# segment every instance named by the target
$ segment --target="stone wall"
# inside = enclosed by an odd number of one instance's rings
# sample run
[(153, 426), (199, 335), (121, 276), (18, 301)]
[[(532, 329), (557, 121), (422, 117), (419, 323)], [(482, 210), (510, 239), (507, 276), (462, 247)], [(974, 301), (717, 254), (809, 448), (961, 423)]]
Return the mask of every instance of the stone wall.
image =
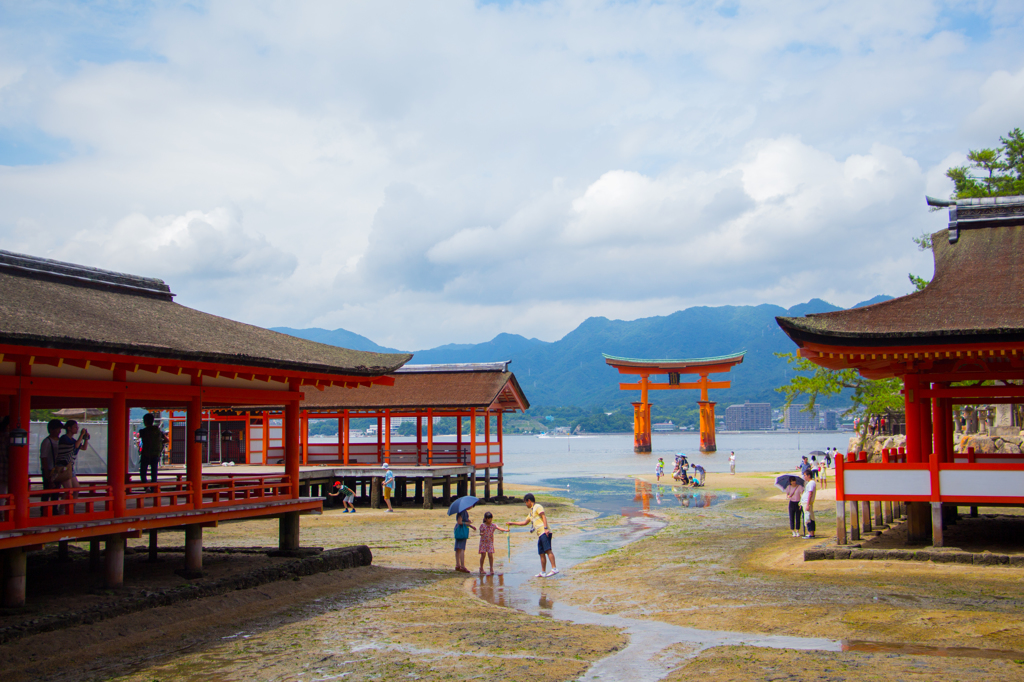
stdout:
[[(1006, 453), (1011, 454), (1021, 454), (1024, 449), (1024, 431), (1009, 435), (988, 435), (955, 433), (954, 438), (954, 453), (966, 453), (972, 446), (976, 454)], [(848, 452), (855, 452), (866, 451), (870, 462), (880, 462), (882, 450), (887, 449), (905, 447), (906, 437), (902, 435), (895, 436), (868, 436), (862, 440), (861, 436), (854, 436), (849, 439)]]

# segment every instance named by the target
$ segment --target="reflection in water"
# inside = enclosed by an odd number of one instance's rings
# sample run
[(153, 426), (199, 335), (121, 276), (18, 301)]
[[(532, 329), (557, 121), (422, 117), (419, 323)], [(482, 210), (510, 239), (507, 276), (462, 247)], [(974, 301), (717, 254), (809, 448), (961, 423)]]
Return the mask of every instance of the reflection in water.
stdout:
[[(718, 501), (719, 496), (712, 492), (690, 492), (685, 487), (677, 486), (663, 486), (659, 484), (654, 484), (638, 479), (634, 479), (634, 502), (640, 502), (643, 510), (648, 513), (651, 508), (651, 498), (658, 505), (662, 504), (663, 488), (666, 493), (670, 492), (677, 500), (681, 508), (701, 508), (710, 507)], [(735, 494), (725, 499), (736, 499)]]
[(1020, 660), (1024, 659), (1024, 652), (1019, 651), (962, 647), (941, 647), (902, 643), (891, 643), (856, 640), (842, 640), (842, 651), (847, 651), (871, 653), (891, 653), (909, 655), (920, 655), (944, 657), (964, 657), (990, 659), (999, 659)]

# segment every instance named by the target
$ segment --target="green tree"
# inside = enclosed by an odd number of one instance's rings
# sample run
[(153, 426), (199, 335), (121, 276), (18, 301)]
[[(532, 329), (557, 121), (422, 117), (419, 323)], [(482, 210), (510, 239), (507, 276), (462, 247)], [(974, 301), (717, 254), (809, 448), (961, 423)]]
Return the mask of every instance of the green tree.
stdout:
[[(845, 412), (844, 416), (858, 415), (864, 417), (875, 414), (890, 415), (904, 412), (904, 401), (901, 395), (902, 383), (898, 378), (873, 380), (862, 377), (856, 369), (835, 370), (824, 368), (792, 353), (776, 353), (776, 357), (785, 358), (795, 371), (795, 375), (788, 384), (775, 389), (786, 396), (784, 411), (796, 399), (806, 395), (807, 402), (806, 411), (811, 411), (819, 397), (836, 396), (846, 389), (852, 389), (850, 408)], [(861, 436), (866, 435), (867, 419), (861, 419)]]
[(954, 191), (951, 198), (955, 199), (1024, 194), (1024, 135), (1020, 128), (1015, 128), (1004, 137), (1000, 137), (1000, 146), (996, 148), (988, 148), (969, 151), (967, 156), (969, 163), (947, 169), (946, 176), (954, 182)]

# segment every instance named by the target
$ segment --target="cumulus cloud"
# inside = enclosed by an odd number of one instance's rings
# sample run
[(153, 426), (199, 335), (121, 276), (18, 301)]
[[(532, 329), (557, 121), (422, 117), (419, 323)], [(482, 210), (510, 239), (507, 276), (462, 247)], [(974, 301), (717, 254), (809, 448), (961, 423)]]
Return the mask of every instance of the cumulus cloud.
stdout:
[[(1009, 4), (955, 6), (924, 0), (882, 4), (674, 3), (425, 3), (395, 2), (213, 4), (203, 9), (162, 5), (128, 14), (82, 6), (71, 20), (30, 6), (9, 12), (0, 39), (0, 232), (6, 248), (166, 278), (184, 303), (262, 325), (342, 326), (398, 348), (483, 340), (503, 331), (555, 339), (590, 315), (639, 317), (697, 304), (794, 303), (817, 295), (838, 304), (907, 291), (906, 272), (928, 273), (929, 260), (909, 239), (945, 223), (923, 207), (923, 193), (949, 193), (944, 167), (968, 149), (991, 145), (1020, 121), (1024, 11)], [(6, 163), (3, 151), (26, 140), (53, 151)]]

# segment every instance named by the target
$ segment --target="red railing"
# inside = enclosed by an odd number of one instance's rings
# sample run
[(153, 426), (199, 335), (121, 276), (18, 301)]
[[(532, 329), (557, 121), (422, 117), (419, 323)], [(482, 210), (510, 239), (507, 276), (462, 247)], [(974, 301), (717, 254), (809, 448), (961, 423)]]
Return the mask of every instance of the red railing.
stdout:
[(202, 480), (202, 507), (226, 506), (279, 499), (291, 499), (290, 476), (277, 474), (277, 475), (243, 476), (233, 476), (226, 478)]
[(126, 494), (125, 499), (126, 513), (140, 515), (183, 510), (192, 508), (193, 502), (192, 486), (190, 481), (178, 479), (170, 481), (163, 481), (155, 483), (134, 483), (126, 485)]
[(112, 504), (113, 498), (111, 487), (106, 485), (89, 485), (73, 488), (64, 488), (44, 490), (33, 490), (29, 502), (29, 517), (28, 526), (44, 526), (111, 518), (113, 514)]

